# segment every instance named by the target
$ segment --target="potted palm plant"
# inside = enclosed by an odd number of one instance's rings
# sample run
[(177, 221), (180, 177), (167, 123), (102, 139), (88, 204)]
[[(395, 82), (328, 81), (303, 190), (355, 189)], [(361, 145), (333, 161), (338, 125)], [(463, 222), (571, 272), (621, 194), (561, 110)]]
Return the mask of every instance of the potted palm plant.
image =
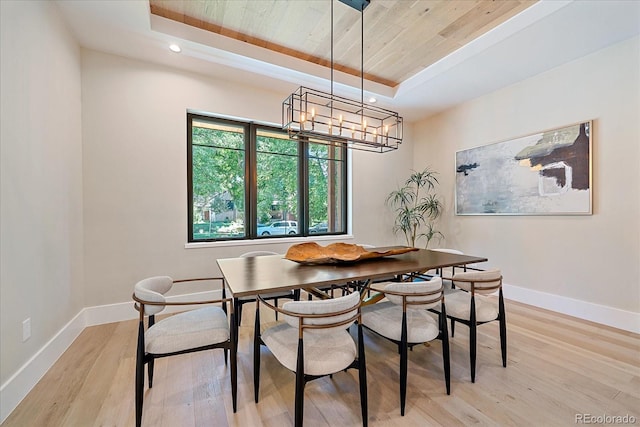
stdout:
[(427, 167), (422, 171), (412, 171), (404, 186), (390, 193), (386, 200), (386, 204), (394, 210), (396, 215), (393, 230), (394, 234), (403, 233), (408, 246), (415, 247), (419, 240), (423, 240), (425, 249), (434, 238), (441, 239), (444, 235), (435, 229), (435, 222), (442, 213), (443, 204), (434, 192), (437, 184), (436, 172)]

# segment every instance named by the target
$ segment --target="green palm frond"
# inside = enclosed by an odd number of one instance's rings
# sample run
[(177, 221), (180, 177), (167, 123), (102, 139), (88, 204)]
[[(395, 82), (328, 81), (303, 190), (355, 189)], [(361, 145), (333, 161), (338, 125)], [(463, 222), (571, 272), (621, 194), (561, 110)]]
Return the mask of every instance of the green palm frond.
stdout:
[(434, 222), (442, 213), (443, 205), (437, 195), (432, 193), (438, 183), (436, 172), (431, 170), (427, 167), (422, 171), (413, 171), (403, 187), (390, 193), (385, 203), (395, 211), (396, 217), (393, 229), (394, 234), (402, 233), (406, 239), (408, 246), (416, 246), (416, 242), (422, 238), (426, 239), (426, 247), (432, 239), (436, 238), (440, 239), (444, 237), (442, 233), (434, 229)]

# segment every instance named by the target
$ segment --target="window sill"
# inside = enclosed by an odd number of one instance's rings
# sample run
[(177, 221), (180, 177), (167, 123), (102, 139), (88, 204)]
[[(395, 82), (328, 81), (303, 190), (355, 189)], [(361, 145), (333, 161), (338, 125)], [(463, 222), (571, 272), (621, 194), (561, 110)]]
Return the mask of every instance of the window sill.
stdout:
[(193, 242), (185, 244), (185, 249), (212, 248), (219, 247), (254, 246), (261, 245), (286, 244), (293, 244), (313, 241), (317, 242), (328, 241), (340, 241), (353, 240), (354, 236), (350, 234), (343, 234), (341, 235), (335, 235), (307, 237), (277, 238), (270, 238), (250, 240), (237, 240), (229, 241), (207, 242)]

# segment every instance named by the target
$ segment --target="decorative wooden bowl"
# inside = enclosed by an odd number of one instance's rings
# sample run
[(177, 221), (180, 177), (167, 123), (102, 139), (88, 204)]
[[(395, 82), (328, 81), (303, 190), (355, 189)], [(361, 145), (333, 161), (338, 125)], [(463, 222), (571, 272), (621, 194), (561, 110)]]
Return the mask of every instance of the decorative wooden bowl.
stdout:
[(336, 243), (330, 244), (324, 247), (314, 242), (308, 242), (291, 246), (285, 255), (286, 259), (303, 264), (320, 264), (343, 263), (351, 263), (364, 260), (400, 254), (417, 250), (417, 248), (398, 248), (382, 251), (368, 250), (356, 244)]

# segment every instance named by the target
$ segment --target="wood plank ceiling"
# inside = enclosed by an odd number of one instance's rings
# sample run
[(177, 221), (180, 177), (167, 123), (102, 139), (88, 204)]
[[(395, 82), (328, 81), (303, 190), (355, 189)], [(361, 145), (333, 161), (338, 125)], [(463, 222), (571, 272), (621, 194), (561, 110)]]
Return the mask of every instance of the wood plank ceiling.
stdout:
[[(393, 87), (407, 79), (534, 4), (538, 0), (372, 0), (364, 12), (364, 53), (363, 66), (365, 79)], [(331, 65), (331, 0), (150, 0), (150, 13), (328, 67)], [(334, 69), (358, 76), (361, 72), (361, 13), (338, 1), (334, 1)]]

